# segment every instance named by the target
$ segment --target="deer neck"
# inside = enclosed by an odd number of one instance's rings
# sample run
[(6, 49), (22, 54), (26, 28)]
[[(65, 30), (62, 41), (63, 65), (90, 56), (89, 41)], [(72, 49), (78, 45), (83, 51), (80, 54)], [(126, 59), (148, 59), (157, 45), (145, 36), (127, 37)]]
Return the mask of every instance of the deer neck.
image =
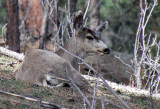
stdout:
[[(82, 40), (83, 39), (80, 39), (74, 36), (75, 37), (73, 37), (70, 39), (69, 40), (64, 46), (64, 50), (65, 49), (71, 53), (77, 56), (82, 57), (85, 55), (83, 51), (84, 51), (83, 48), (84, 48), (82, 42), (81, 44)], [(76, 69), (78, 69), (78, 59), (77, 58), (73, 56), (61, 49), (57, 51), (56, 54), (57, 54), (61, 57), (65, 59), (72, 64), (72, 66)]]

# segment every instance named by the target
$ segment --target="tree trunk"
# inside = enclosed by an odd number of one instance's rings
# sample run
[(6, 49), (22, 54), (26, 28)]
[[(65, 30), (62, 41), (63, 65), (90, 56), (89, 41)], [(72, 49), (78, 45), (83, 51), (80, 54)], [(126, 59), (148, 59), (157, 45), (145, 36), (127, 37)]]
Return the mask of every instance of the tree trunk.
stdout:
[(20, 36), (19, 29), (19, 13), (18, 4), (18, 0), (6, 0), (6, 4), (7, 16), (7, 23), (8, 21), (7, 30), (7, 44), (9, 45), (9, 49), (14, 50), (12, 51), (20, 52), (20, 45), (19, 34)]
[[(144, 73), (142, 72), (141, 71), (143, 64), (142, 66), (142, 62), (140, 62), (141, 58), (143, 58), (142, 54), (143, 55), (144, 55), (143, 52), (142, 48), (144, 48), (142, 47), (146, 45), (143, 45), (144, 37), (143, 39), (142, 29), (140, 29), (139, 34), (140, 35), (136, 36), (138, 39), (137, 41), (139, 41), (135, 44), (135, 48), (137, 44), (138, 47), (137, 48), (137, 51), (133, 51), (138, 53), (135, 55), (138, 55), (134, 57), (137, 58), (137, 56), (139, 56), (139, 60), (138, 58), (137, 61), (135, 63), (136, 65), (134, 73), (135, 77), (136, 84), (137, 88), (142, 88), (143, 85), (142, 84), (141, 73)], [(137, 17), (138, 15), (138, 20), (137, 25), (139, 25), (140, 21), (141, 17), (140, 19), (141, 14), (140, 16), (141, 11), (140, 2), (142, 1), (138, 0), (138, 13)], [(142, 6), (144, 9), (145, 5), (145, 3), (143, 0), (142, 2)], [(148, 66), (144, 66), (146, 67)], [(149, 68), (145, 68), (147, 69)]]
[(21, 44), (20, 42), (21, 50), (22, 52), (26, 51), (28, 49), (40, 48), (40, 40), (42, 21), (42, 16), (43, 12), (42, 7), (40, 0), (19, 0), (19, 12), (20, 28), (19, 26), (20, 32), (20, 38)]
[(20, 30), (21, 36), (20, 34), (21, 44), (21, 50), (22, 52), (27, 50), (28, 49), (33, 49), (37, 48), (44, 49), (53, 50), (55, 41), (51, 40), (55, 37), (59, 37), (59, 35), (56, 36), (59, 27), (59, 20), (58, 11), (57, 0), (51, 1), (53, 0), (48, 0), (49, 4), (48, 4), (46, 0), (43, 1), (39, 0), (19, 0), (19, 6), (20, 26)]

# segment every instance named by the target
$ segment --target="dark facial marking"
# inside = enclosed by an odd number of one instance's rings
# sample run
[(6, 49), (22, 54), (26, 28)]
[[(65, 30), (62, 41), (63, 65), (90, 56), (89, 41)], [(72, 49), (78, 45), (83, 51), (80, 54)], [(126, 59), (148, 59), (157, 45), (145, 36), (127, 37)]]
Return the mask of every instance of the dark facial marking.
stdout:
[(86, 36), (87, 39), (91, 40), (95, 39), (91, 36)]
[(99, 35), (97, 31), (97, 33), (90, 29), (86, 27), (83, 27), (83, 31), (85, 31), (85, 32), (90, 34), (97, 40), (101, 39), (100, 38), (100, 33)]

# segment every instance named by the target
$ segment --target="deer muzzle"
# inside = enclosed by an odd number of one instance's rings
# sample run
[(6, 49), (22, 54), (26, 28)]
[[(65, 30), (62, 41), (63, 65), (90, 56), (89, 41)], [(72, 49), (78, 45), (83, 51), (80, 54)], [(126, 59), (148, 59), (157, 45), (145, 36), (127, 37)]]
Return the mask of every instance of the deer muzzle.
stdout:
[(109, 54), (110, 53), (110, 49), (109, 48), (105, 48), (104, 50), (103, 48), (103, 53), (105, 54)]
[(103, 56), (105, 54), (109, 54), (110, 53), (110, 49), (108, 48), (106, 48), (102, 50), (97, 50), (98, 53)]

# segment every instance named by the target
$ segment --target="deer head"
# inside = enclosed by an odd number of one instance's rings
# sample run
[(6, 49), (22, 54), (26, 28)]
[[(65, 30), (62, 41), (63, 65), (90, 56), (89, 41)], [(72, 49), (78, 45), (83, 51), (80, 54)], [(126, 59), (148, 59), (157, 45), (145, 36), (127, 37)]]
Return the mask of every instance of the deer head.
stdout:
[[(80, 57), (82, 57), (86, 56), (91, 53), (97, 53), (101, 55), (108, 54), (110, 53), (110, 49), (105, 45), (101, 39), (101, 34), (102, 32), (105, 28), (107, 24), (107, 22), (106, 22), (99, 26), (94, 30), (90, 29), (89, 28), (84, 26), (83, 19), (83, 15), (82, 11), (78, 11), (72, 18), (72, 26), (71, 24), (72, 30), (72, 36), (67, 43), (67, 44), (64, 45), (64, 48), (71, 53)], [(72, 64), (73, 67), (77, 69), (78, 67), (78, 60), (76, 58), (60, 49), (56, 53), (60, 56), (65, 59)]]
[(75, 31), (75, 35), (72, 37), (77, 37), (81, 42), (83, 49), (84, 52), (87, 53), (97, 53), (102, 55), (104, 54), (108, 54), (110, 53), (110, 49), (105, 45), (101, 39), (101, 35), (103, 31), (106, 27), (108, 23), (109, 22), (105, 22), (97, 27), (96, 28), (95, 30), (89, 29), (91, 28), (85, 27), (83, 25), (83, 15), (82, 11), (80, 11), (76, 13), (73, 19), (73, 27)]

